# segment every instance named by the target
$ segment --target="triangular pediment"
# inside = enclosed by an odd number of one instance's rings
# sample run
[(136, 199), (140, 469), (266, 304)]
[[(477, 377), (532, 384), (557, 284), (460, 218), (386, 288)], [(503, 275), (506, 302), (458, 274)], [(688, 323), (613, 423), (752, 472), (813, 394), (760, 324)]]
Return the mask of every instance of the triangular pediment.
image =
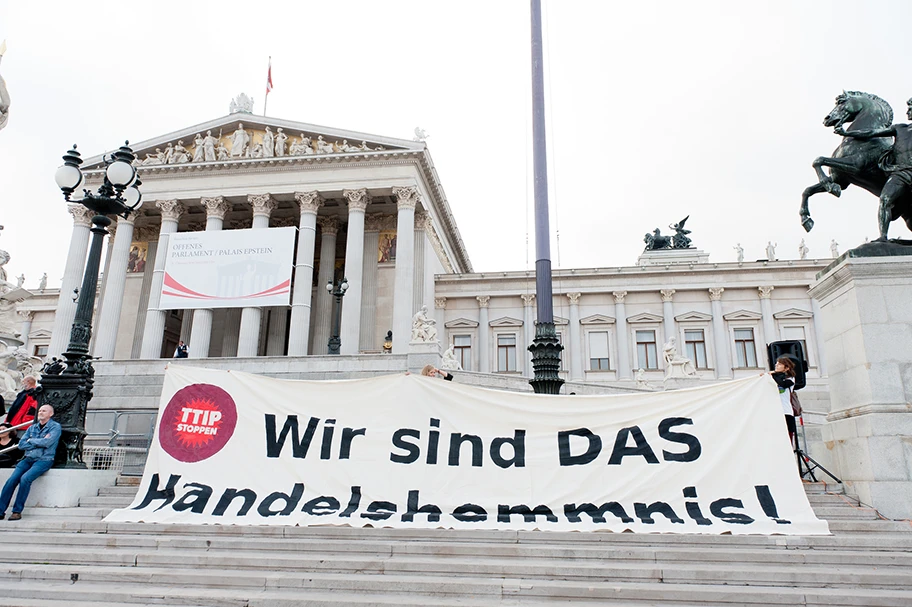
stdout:
[(734, 320), (758, 320), (762, 319), (762, 315), (760, 313), (752, 311), (742, 309), (723, 315), (724, 319), (729, 321)]
[(36, 329), (38, 330), (31, 331), (28, 335), (29, 340), (38, 339), (50, 339), (52, 334), (51, 330), (45, 329)]
[(709, 321), (713, 320), (711, 315), (695, 311), (690, 311), (679, 315), (675, 317), (675, 320), (679, 322)]
[(523, 321), (521, 320), (509, 317), (501, 317), (501, 318), (493, 320), (489, 322), (489, 326), (494, 327), (519, 327), (523, 326)]
[(569, 324), (569, 320), (565, 318), (557, 316), (553, 317), (554, 324), (559, 326), (562, 325), (567, 325)]
[(790, 308), (774, 314), (774, 318), (778, 320), (799, 319), (809, 319), (814, 316), (811, 312), (795, 308)]
[(627, 323), (650, 323), (663, 322), (663, 318), (664, 317), (649, 313), (641, 313), (627, 318)]
[(614, 317), (612, 317), (600, 314), (593, 314), (595, 315), (588, 316), (580, 320), (580, 324), (585, 325), (608, 324), (613, 324), (616, 322)]
[[(419, 151), (426, 148), (423, 142), (393, 138), (238, 112), (131, 145), (137, 158), (136, 165), (144, 167), (173, 167), (208, 163), (290, 160), (297, 158), (339, 157), (400, 151)], [(103, 168), (103, 157), (99, 155), (86, 159), (83, 170)], [(264, 138), (268, 127), (272, 140), (272, 155), (265, 153)], [(284, 145), (276, 143), (279, 133), (285, 136)], [(242, 124), (247, 135), (235, 137)], [(284, 155), (277, 155), (277, 145), (284, 148)], [(206, 137), (211, 136), (213, 140), (207, 144)], [(211, 150), (207, 161), (206, 148)]]
[(444, 326), (449, 329), (450, 328), (476, 328), (479, 326), (479, 322), (464, 318), (459, 318), (451, 321), (446, 322)]

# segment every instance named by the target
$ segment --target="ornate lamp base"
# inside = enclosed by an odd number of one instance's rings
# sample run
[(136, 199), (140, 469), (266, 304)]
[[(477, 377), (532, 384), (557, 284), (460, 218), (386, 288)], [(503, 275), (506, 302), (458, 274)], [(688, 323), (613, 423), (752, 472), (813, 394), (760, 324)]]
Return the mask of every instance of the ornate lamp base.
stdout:
[(90, 359), (76, 363), (60, 374), (43, 374), (41, 378), (41, 391), (38, 396), (39, 405), (51, 405), (55, 411), (53, 419), (62, 425), (62, 433), (54, 461), (54, 468), (86, 469), (82, 456), (84, 439), (86, 435), (85, 422), (88, 402), (91, 398), (94, 381), (94, 370)]
[(534, 376), (530, 382), (535, 393), (546, 394), (559, 394), (564, 381), (559, 376), (561, 358), (560, 354), (563, 348), (557, 337), (554, 323), (536, 323), (536, 334), (532, 344), (528, 349), (532, 354), (532, 361), (534, 372)]

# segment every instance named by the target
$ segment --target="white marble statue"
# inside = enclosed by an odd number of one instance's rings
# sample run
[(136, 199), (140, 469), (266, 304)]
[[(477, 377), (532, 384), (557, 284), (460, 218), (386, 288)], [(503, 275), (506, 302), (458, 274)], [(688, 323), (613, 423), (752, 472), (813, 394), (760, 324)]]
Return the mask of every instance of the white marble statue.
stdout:
[(430, 342), (437, 341), (437, 334), (436, 321), (428, 316), (427, 306), (423, 305), (419, 311), (413, 317), (413, 321), (411, 341), (420, 342)]
[(190, 162), (191, 156), (188, 150), (183, 145), (180, 139), (173, 149), (173, 154), (170, 163), (173, 164), (181, 164)]
[(419, 127), (415, 127), (414, 132), (414, 136), (413, 140), (420, 142), (426, 141), (429, 136), (423, 128)]
[(456, 357), (454, 346), (451, 344), (449, 348), (444, 352), (441, 364), (441, 368), (445, 370), (462, 370), (461, 364)]
[(266, 126), (261, 145), (261, 155), (257, 157), (274, 157), (275, 142), (274, 135), (269, 126)]
[(288, 138), (284, 133), (282, 128), (278, 126), (275, 138), (275, 147), (274, 145), (275, 155), (278, 157), (285, 156), (286, 146), (286, 142)]
[[(0, 131), (7, 125), (9, 114), (9, 110), (11, 102), (10, 98), (4, 79), (0, 75)], [(6, 44), (4, 40), (0, 45), (0, 59), (1, 61), (6, 49)]]
[(807, 259), (807, 255), (810, 249), (806, 245), (804, 239), (801, 239), (798, 249), (799, 255), (799, 260), (803, 260)]
[(679, 377), (693, 377), (697, 375), (693, 362), (689, 358), (678, 356), (676, 348), (676, 337), (671, 337), (666, 343), (663, 348), (663, 355), (666, 365), (666, 378)]
[[(0, 297), (0, 335), (5, 335), (14, 337), (19, 337), (20, 333), (17, 329), (22, 325), (17, 315), (17, 302)], [(8, 293), (8, 289), (4, 294)]]
[(348, 143), (347, 139), (343, 139), (342, 144), (337, 144), (337, 147), (343, 152), (354, 152), (359, 151), (359, 148)]
[(165, 154), (160, 148), (156, 148), (155, 154), (146, 154), (146, 158), (142, 162), (143, 165), (152, 165), (165, 164)]
[(744, 251), (740, 244), (741, 243), (737, 243), (734, 249), (736, 252), (736, 256), (737, 260), (739, 263), (743, 262), (744, 256)]
[(333, 145), (324, 141), (321, 134), (316, 141), (317, 154), (329, 154), (334, 153)]
[(198, 133), (194, 139), (194, 149), (192, 158), (192, 162), (203, 162), (205, 158), (204, 145), (204, 141), (201, 134)]
[(312, 140), (303, 133), (301, 133), (300, 141), (293, 141), (290, 147), (290, 151), (291, 155), (302, 155), (313, 154), (314, 152), (312, 145)]
[(40, 357), (29, 356), (23, 347), (8, 347), (0, 353), (0, 392), (8, 405), (12, 403), (18, 393), (22, 388), (22, 381), (27, 376), (39, 377), (43, 362)]
[(253, 109), (254, 100), (250, 97), (243, 93), (241, 93), (231, 101), (229, 108), (229, 113), (252, 113)]
[(43, 274), (39, 282), (39, 291), (43, 292), (46, 289), (48, 280), (47, 273), (43, 273)]
[(23, 274), (19, 274), (21, 275), (17, 277), (17, 281), (16, 288), (22, 288), (23, 285), (25, 281), (25, 275)]
[(832, 239), (830, 245), (830, 249), (831, 255), (834, 259), (839, 257), (838, 243), (834, 240), (836, 239)]
[(165, 149), (163, 157), (163, 164), (171, 164), (173, 158), (174, 152), (174, 148), (172, 144), (168, 143)]
[(5, 290), (9, 291), (12, 286), (7, 280), (8, 276), (5, 266), (11, 260), (10, 255), (7, 251), (0, 249), (0, 288), (5, 286), (10, 287)]
[(230, 154), (228, 149), (224, 145), (221, 141), (218, 141), (216, 149), (216, 154), (217, 160), (222, 161), (230, 159)]
[(766, 249), (767, 259), (770, 261), (775, 261), (777, 260), (775, 251), (778, 243), (774, 244), (769, 240)]
[(207, 162), (215, 161), (217, 159), (216, 152), (216, 145), (220, 142), (211, 134), (211, 130), (208, 130), (202, 141), (203, 153), (203, 159)]
[(232, 146), (230, 154), (231, 158), (243, 158), (247, 156), (247, 149), (250, 142), (250, 134), (244, 129), (244, 125), (241, 123), (238, 128), (233, 134), (231, 138)]
[(651, 387), (645, 377), (645, 370), (642, 368), (638, 368), (635, 374), (635, 380), (637, 388), (646, 389), (650, 389)]

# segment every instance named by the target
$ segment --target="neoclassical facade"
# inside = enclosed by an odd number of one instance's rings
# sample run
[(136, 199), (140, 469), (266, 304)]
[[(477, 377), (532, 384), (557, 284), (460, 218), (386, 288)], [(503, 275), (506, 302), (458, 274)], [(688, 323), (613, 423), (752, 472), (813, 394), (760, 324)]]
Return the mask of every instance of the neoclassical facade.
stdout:
[[(340, 334), (343, 354), (407, 353), (413, 314), (425, 304), (432, 313), (444, 348), (451, 346), (462, 367), (468, 371), (531, 377), (529, 346), (535, 333), (535, 273), (510, 271), (474, 273), (426, 144), (257, 116), (242, 111), (135, 145), (145, 201), (139, 213), (112, 226), (96, 311), (93, 353), (105, 361), (170, 358), (179, 339), (189, 343), (191, 359), (323, 356), (333, 330), (334, 302), (324, 285), (345, 278), (351, 286), (342, 300)], [(635, 265), (553, 271), (555, 322), (564, 347), (562, 375), (569, 381), (602, 384), (661, 386), (666, 364), (663, 349), (675, 337), (678, 353), (692, 360), (700, 381), (719, 381), (753, 374), (767, 366), (766, 343), (784, 339), (803, 341), (809, 357), (809, 378), (825, 390), (826, 366), (817, 306), (806, 290), (830, 259), (714, 263), (701, 250), (644, 253)], [(286, 306), (183, 310), (163, 309), (159, 304), (168, 239), (176, 232), (271, 228), (297, 227), (290, 303)], [(23, 330), (34, 353), (57, 355), (65, 349), (75, 309), (73, 291), (80, 284), (89, 238), (89, 212), (75, 203), (68, 208), (74, 220), (63, 285), (23, 302)], [(89, 188), (103, 178), (103, 159), (95, 156), (84, 164)]]

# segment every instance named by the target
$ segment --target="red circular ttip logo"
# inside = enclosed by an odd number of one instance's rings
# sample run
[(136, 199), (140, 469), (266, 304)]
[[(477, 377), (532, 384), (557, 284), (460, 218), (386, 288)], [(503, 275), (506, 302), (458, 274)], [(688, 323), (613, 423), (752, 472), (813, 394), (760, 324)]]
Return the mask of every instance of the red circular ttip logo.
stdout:
[(172, 397), (164, 411), (159, 432), (159, 440), (162, 447), (169, 455), (182, 462), (193, 463), (209, 458), (219, 452), (226, 444), (234, 432), (237, 421), (237, 410), (234, 400), (225, 390), (210, 384), (194, 384), (181, 389)]

